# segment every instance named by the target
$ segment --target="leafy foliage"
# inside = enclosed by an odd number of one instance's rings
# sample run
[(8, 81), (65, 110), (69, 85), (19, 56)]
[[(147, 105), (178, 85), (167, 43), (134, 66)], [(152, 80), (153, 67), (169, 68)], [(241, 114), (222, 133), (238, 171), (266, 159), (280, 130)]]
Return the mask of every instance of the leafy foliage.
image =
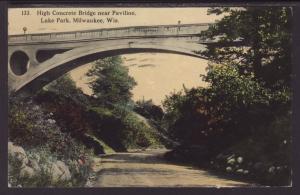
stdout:
[[(216, 138), (216, 134), (224, 134), (225, 128), (228, 132), (232, 129), (236, 129), (235, 132), (238, 136), (239, 123), (246, 127), (250, 127), (253, 122), (258, 125), (258, 119), (264, 117), (264, 120), (271, 117), (266, 114), (269, 104), (275, 104), (279, 101), (288, 101), (284, 98), (288, 98), (288, 94), (282, 94), (281, 100), (277, 94), (273, 94), (267, 89), (263, 87), (259, 82), (254, 80), (252, 76), (240, 75), (236, 69), (236, 68), (229, 66), (219, 66), (217, 65), (212, 67), (206, 76), (203, 76), (203, 80), (211, 84), (206, 88), (202, 88), (186, 90), (184, 95), (182, 91), (167, 97), (163, 104), (167, 113), (165, 119), (172, 121), (174, 127), (177, 127), (171, 131), (176, 134), (179, 133), (176, 137), (181, 138), (185, 137), (186, 141), (193, 140), (197, 143), (201, 140), (209, 140), (205, 138), (210, 136)], [(185, 130), (186, 126), (189, 126), (190, 130)], [(276, 95), (277, 101), (273, 100)], [(248, 132), (245, 128), (243, 131)], [(261, 124), (265, 121), (261, 121), (260, 124)], [(198, 137), (204, 137), (201, 139)]]
[(54, 93), (52, 94), (57, 94), (64, 97), (72, 99), (72, 100), (81, 105), (84, 104), (89, 104), (87, 96), (83, 93), (81, 89), (77, 87), (75, 82), (71, 77), (69, 74), (66, 74), (53, 81), (46, 86), (45, 85), (44, 90), (41, 90), (37, 96), (42, 95), (46, 92), (48, 91)]
[(77, 93), (77, 89), (76, 84), (71, 78), (69, 74), (66, 74), (51, 82), (51, 83), (44, 87), (47, 91), (52, 91), (58, 94), (72, 95), (73, 94)]
[(155, 130), (150, 126), (148, 126), (131, 111), (118, 106), (114, 106), (113, 108), (109, 109), (101, 107), (96, 107), (90, 108), (89, 113), (89, 117), (93, 126), (96, 135), (100, 137), (105, 140), (107, 144), (111, 146), (114, 150), (119, 151), (123, 151), (129, 148), (133, 148), (148, 147), (152, 145), (158, 144), (158, 139), (155, 135)]
[[(223, 18), (215, 24), (210, 26), (207, 31), (202, 32), (202, 38), (215, 39), (216, 43), (208, 44), (207, 51), (201, 53), (211, 59), (207, 75), (202, 75), (202, 79), (210, 85), (206, 88), (199, 88), (187, 89), (167, 96), (163, 104), (165, 110), (164, 123), (172, 137), (180, 141), (182, 145), (173, 151), (173, 155), (201, 163), (205, 163), (219, 154), (230, 151), (230, 153), (242, 155), (247, 161), (252, 163), (263, 164), (262, 168), (251, 170), (257, 181), (270, 185), (288, 185), (291, 172), (290, 157), (291, 128), (290, 123), (292, 89), (289, 83), (292, 77), (291, 68), (291, 9), (286, 7), (248, 7), (246, 8), (213, 8), (209, 10), (209, 14), (224, 14)], [(224, 171), (227, 164), (221, 165), (215, 162), (214, 167)], [(275, 178), (273, 170), (277, 165), (280, 170)], [(232, 171), (232, 166), (227, 169)]]
[(55, 153), (60, 158), (66, 158), (64, 159), (74, 158), (80, 155), (80, 149), (83, 153), (82, 149), (76, 148), (78, 145), (74, 139), (68, 134), (61, 132), (61, 128), (57, 126), (56, 122), (53, 118), (52, 114), (47, 114), (42, 112), (40, 106), (36, 105), (31, 101), (25, 102), (17, 100), (12, 100), (14, 101), (10, 104), (9, 115), (9, 136), (10, 140), (17, 144), (22, 146), (27, 149), (43, 146), (49, 148), (51, 152)]
[(159, 122), (162, 118), (164, 114), (162, 109), (161, 107), (154, 104), (151, 99), (149, 100), (143, 100), (145, 99), (137, 101), (135, 106), (133, 110), (145, 117), (152, 120), (157, 121)]
[(122, 66), (122, 60), (120, 56), (113, 56), (96, 61), (93, 68), (86, 74), (94, 79), (90, 82), (90, 86), (93, 90), (95, 98), (96, 96), (100, 103), (114, 103), (112, 104), (118, 103), (125, 104), (129, 102), (132, 95), (130, 91), (136, 84), (136, 83), (132, 77), (128, 75), (128, 69), (124, 66)]
[[(101, 97), (95, 95), (91, 96), (84, 95), (76, 86), (69, 76), (64, 76), (48, 86), (47, 91), (40, 92), (34, 99), (39, 103), (49, 112), (53, 113), (53, 117), (61, 128), (62, 127), (74, 137), (79, 140), (87, 146), (93, 148), (96, 154), (104, 153), (104, 148), (106, 144), (114, 150), (119, 151), (126, 151), (127, 148), (136, 147), (147, 147), (157, 143), (156, 138), (153, 134), (154, 130), (134, 114), (132, 101), (128, 99), (131, 95), (129, 88), (124, 89), (119, 83), (123, 84), (124, 79), (128, 78), (134, 82), (128, 75), (128, 70), (123, 68), (121, 58), (116, 57), (102, 59), (98, 61), (88, 74), (93, 78), (89, 84), (93, 85), (97, 82), (103, 84), (102, 82), (106, 83), (106, 80), (99, 81), (99, 78), (95, 74), (95, 69), (107, 75), (110, 79), (109, 83), (120, 90), (110, 91), (109, 89), (101, 91)], [(107, 97), (116, 96), (118, 100), (115, 101)], [(122, 90), (124, 91), (124, 97), (118, 93)]]
[[(219, 38), (219, 46), (214, 45), (210, 45), (204, 54), (216, 63), (237, 66), (241, 74), (254, 74), (257, 79), (261, 79), (269, 87), (278, 88), (278, 85), (290, 86), (291, 72), (291, 42), (292, 10), (288, 7), (249, 7), (245, 8), (213, 8), (209, 10), (209, 14), (226, 14), (223, 18), (214, 25), (210, 26), (208, 30), (202, 33), (203, 38), (211, 38), (209, 39)], [(237, 40), (241, 40), (241, 45), (235, 46), (222, 46)]]
[[(20, 99), (20, 97), (10, 97), (9, 122), (9, 140), (23, 147), (27, 152), (31, 160), (38, 156), (38, 164), (42, 167), (41, 171), (34, 177), (27, 180), (19, 176), (20, 172), (20, 168), (17, 162), (10, 158), (9, 163), (11, 168), (9, 174), (11, 185), (15, 186), (20, 185), (24, 187), (62, 186), (66, 187), (73, 186), (83, 186), (89, 175), (89, 169), (88, 160), (91, 153), (87, 148), (76, 140), (68, 133), (64, 133), (57, 123), (53, 116), (53, 113), (45, 113), (42, 108), (30, 99), (28, 100)], [(72, 179), (71, 183), (51, 183), (51, 173), (48, 166), (50, 162), (57, 160), (65, 161), (67, 165), (71, 167), (73, 161), (77, 161), (79, 159), (86, 159), (86, 164), (79, 166), (77, 170), (71, 168)], [(82, 178), (79, 180), (76, 178)], [(81, 170), (86, 170), (85, 172)]]

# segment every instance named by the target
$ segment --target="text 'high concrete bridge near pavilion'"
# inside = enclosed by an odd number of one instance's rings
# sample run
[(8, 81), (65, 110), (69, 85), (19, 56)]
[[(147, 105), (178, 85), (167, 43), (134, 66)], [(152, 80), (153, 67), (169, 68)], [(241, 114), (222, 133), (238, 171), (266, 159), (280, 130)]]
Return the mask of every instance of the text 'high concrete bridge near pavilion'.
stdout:
[(199, 35), (203, 31), (208, 29), (209, 24), (179, 24), (177, 25), (141, 26), (102, 29), (81, 31), (47, 33), (37, 34), (11, 35), (8, 41), (8, 83), (9, 93), (16, 92), (22, 89), (32, 91), (39, 89), (50, 82), (69, 71), (79, 66), (104, 57), (123, 54), (145, 52), (159, 52), (179, 54), (204, 58), (195, 52), (205, 50), (207, 44), (213, 43), (213, 40), (202, 40)]

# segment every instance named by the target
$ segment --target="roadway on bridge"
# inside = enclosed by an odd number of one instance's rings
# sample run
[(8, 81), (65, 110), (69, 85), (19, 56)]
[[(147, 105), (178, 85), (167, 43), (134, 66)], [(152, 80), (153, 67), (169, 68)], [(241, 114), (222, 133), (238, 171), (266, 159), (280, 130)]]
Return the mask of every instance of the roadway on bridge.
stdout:
[(104, 156), (98, 159), (93, 168), (96, 173), (96, 178), (93, 187), (238, 187), (249, 187), (251, 184), (222, 177), (213, 174), (205, 170), (198, 169), (192, 166), (173, 164), (164, 160), (162, 156), (165, 150), (151, 150), (149, 151), (122, 153), (118, 153)]

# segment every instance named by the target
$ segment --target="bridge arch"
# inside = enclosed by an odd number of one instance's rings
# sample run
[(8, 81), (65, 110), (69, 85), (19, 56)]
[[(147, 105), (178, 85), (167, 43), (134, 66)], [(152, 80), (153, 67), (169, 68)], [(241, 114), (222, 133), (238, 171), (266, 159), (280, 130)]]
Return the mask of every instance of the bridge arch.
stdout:
[(11, 79), (16, 81), (9, 87), (10, 93), (27, 92), (34, 92), (66, 73), (80, 66), (94, 61), (101, 58), (117, 55), (136, 53), (152, 52), (159, 53), (170, 53), (190, 56), (200, 58), (206, 58), (195, 53), (194, 47), (199, 51), (199, 48), (204, 50), (207, 46), (200, 44), (181, 42), (171, 42), (153, 41), (149, 42), (141, 41), (127, 41), (118, 40), (116, 41), (103, 41), (96, 44), (90, 44), (86, 46), (71, 49), (63, 53), (57, 54), (36, 66), (31, 67), (31, 70), (26, 72), (26, 73), (17, 79), (18, 75), (11, 75)]

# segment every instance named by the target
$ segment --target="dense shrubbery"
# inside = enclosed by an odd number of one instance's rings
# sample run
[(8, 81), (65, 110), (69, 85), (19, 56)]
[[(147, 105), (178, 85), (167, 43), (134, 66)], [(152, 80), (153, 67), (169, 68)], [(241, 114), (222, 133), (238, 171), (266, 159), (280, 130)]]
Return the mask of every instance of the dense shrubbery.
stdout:
[(116, 106), (110, 109), (101, 107), (96, 107), (90, 108), (89, 113), (89, 118), (92, 124), (94, 125), (95, 133), (103, 139), (112, 147), (116, 150), (120, 151), (125, 150), (128, 148), (141, 147), (148, 147), (151, 145), (158, 144), (157, 141), (158, 138), (155, 135), (155, 130), (150, 126), (148, 126), (130, 110), (123, 107)]
[[(84, 94), (81, 90), (77, 88), (74, 81), (67, 75), (61, 77), (47, 86), (32, 97), (26, 99), (19, 97), (10, 97), (9, 122), (9, 139), (15, 144), (23, 147), (25, 150), (24, 154), (29, 164), (25, 166), (27, 171), (30, 175), (25, 177), (21, 176), (24, 168), (14, 157), (10, 157), (9, 163), (10, 167), (9, 176), (10, 186), (32, 187), (37, 186), (84, 186), (87, 181), (89, 174), (90, 158), (93, 154), (86, 148), (92, 148), (95, 154), (118, 151), (125, 151), (129, 148), (143, 148), (158, 144), (158, 138), (153, 127), (147, 123), (147, 121), (137, 114), (133, 113), (133, 102), (127, 98), (131, 97), (130, 88), (126, 87), (123, 79), (129, 78), (128, 85), (134, 85), (134, 80), (126, 74), (128, 74), (127, 70), (120, 68), (120, 64), (114, 64), (117, 57), (112, 59), (113, 64), (106, 64), (109, 60), (98, 61), (98, 64), (107, 66), (108, 70), (107, 76), (111, 78), (111, 86), (107, 80), (100, 81), (108, 84), (106, 89), (96, 89), (102, 91), (95, 96), (91, 97)], [(52, 169), (58, 161), (66, 164), (67, 168), (71, 175), (71, 179), (66, 181), (62, 180), (53, 181), (53, 174), (56, 177)], [(33, 174), (30, 162), (36, 162), (40, 167), (38, 172)], [(108, 98), (112, 96), (120, 97), (115, 100)], [(115, 90), (109, 91), (113, 85)], [(117, 81), (115, 76), (121, 80)], [(93, 79), (98, 79), (95, 75)]]
[[(225, 13), (229, 14), (201, 34), (205, 38), (219, 38), (219, 44), (209, 45), (207, 51), (201, 53), (211, 59), (207, 75), (202, 79), (210, 84), (207, 88), (196, 88), (175, 93), (167, 97), (163, 104), (166, 111), (163, 121), (171, 136), (181, 142), (182, 146), (175, 149), (169, 156), (206, 164), (212, 160), (209, 166), (220, 170), (238, 174), (245, 174), (264, 184), (271, 185), (289, 185), (291, 176), (291, 125), (291, 104), (292, 90), (289, 82), (292, 77), (290, 55), (290, 42), (291, 36), (290, 21), (291, 13), (289, 8), (280, 7), (263, 9), (255, 8), (235, 9), (223, 8), (210, 9), (210, 13)], [(225, 46), (237, 39), (242, 40), (243, 47)], [(237, 163), (238, 157), (242, 158), (245, 164)]]
[[(219, 136), (225, 140), (221, 143), (230, 142), (236, 139), (240, 139), (245, 136), (256, 133), (256, 127), (267, 124), (285, 109), (290, 107), (289, 91), (277, 91), (274, 93), (266, 88), (259, 82), (255, 80), (252, 76), (240, 75), (234, 67), (226, 66), (212, 66), (204, 80), (210, 83), (209, 88), (200, 88), (188, 90), (174, 94), (168, 97), (163, 104), (166, 110), (166, 114), (165, 119), (168, 123), (171, 135), (183, 142), (187, 142), (190, 144), (198, 144), (206, 142), (211, 142), (209, 138), (217, 140)], [(224, 135), (229, 137), (226, 141)], [(187, 124), (190, 129), (185, 129)], [(215, 145), (222, 148), (223, 146)]]
[(124, 125), (125, 129), (122, 136), (125, 138), (123, 140), (127, 143), (123, 143), (129, 147), (148, 147), (152, 145), (159, 144), (158, 142), (158, 138), (155, 133), (156, 130), (145, 121), (144, 121), (131, 111), (123, 110), (121, 109), (123, 108), (117, 108), (116, 110), (115, 108), (115, 113), (121, 118), (122, 122)]
[(39, 93), (35, 98), (38, 102), (42, 104), (48, 112), (52, 112), (56, 122), (74, 137), (76, 138), (86, 145), (93, 148), (96, 154), (104, 153), (102, 146), (90, 139), (88, 135), (95, 136), (97, 139), (102, 140), (115, 151), (125, 151), (129, 148), (136, 147), (147, 147), (158, 143), (155, 134), (155, 130), (144, 121), (136, 115), (128, 105), (112, 104), (97, 104), (98, 100), (92, 97), (85, 97), (88, 103), (85, 104), (79, 103), (72, 97), (66, 97), (51, 91)]
[[(46, 149), (40, 147), (39, 151), (33, 149), (34, 153), (30, 152), (27, 153), (31, 155), (30, 159), (28, 156), (28, 159), (33, 162), (33, 161), (37, 163), (39, 171), (35, 170), (33, 170), (37, 172), (36, 173), (32, 172), (32, 173), (28, 172), (26, 176), (21, 170), (26, 169), (24, 166), (23, 162), (14, 157), (10, 154), (9, 154), (8, 158), (9, 166), (8, 173), (9, 171), (9, 176), (8, 181), (12, 188), (13, 187), (32, 187), (55, 186), (64, 186), (69, 185), (64, 181), (59, 181), (53, 182), (52, 179), (51, 168), (51, 164), (55, 161), (50, 151)], [(33, 168), (29, 168), (30, 170)], [(33, 174), (31, 175), (28, 174)]]
[(76, 140), (70, 136), (70, 134), (65, 133), (61, 132), (64, 131), (57, 125), (52, 113), (43, 112), (41, 107), (31, 101), (27, 102), (22, 101), (18, 100), (14, 100), (10, 103), (9, 116), (9, 136), (10, 140), (16, 144), (28, 149), (40, 147), (42, 146), (48, 148), (52, 152), (56, 154), (59, 158), (74, 159), (84, 153), (84, 147), (76, 142)]
[[(9, 172), (10, 183), (12, 186), (16, 186), (20, 185), (24, 187), (45, 186), (83, 186), (87, 180), (89, 175), (89, 160), (91, 152), (85, 148), (85, 146), (79, 143), (68, 133), (63, 133), (61, 128), (57, 125), (52, 113), (43, 112), (42, 108), (31, 100), (27, 100), (11, 97), (10, 101), (9, 118), (9, 140), (13, 142), (14, 144), (22, 146), (25, 150), (30, 161), (36, 161), (41, 170), (33, 177), (20, 177), (20, 175), (22, 168), (18, 166), (18, 161), (11, 157), (9, 159), (9, 164), (11, 168)], [(72, 176), (70, 181), (66, 181), (53, 183), (51, 176), (52, 171), (49, 167), (54, 161), (63, 161), (69, 168)], [(83, 160), (86, 162), (84, 163), (78, 163)], [(78, 169), (72, 169), (75, 165)]]
[[(15, 156), (9, 155), (8, 181), (11, 187), (72, 187), (85, 186), (86, 183), (90, 175), (90, 161), (88, 155), (89, 154), (85, 154), (87, 158), (83, 164), (81, 160), (64, 159), (64, 161), (60, 161), (58, 156), (45, 147), (31, 149), (26, 151), (28, 161), (28, 165), (24, 165), (22, 161), (18, 160)], [(79, 159), (83, 159), (82, 155)]]
[(239, 141), (231, 147), (227, 148), (210, 160), (210, 165), (211, 167), (220, 171), (225, 171), (229, 174), (244, 176), (253, 179), (257, 182), (267, 185), (290, 185), (291, 177), (291, 153), (290, 130), (291, 126), (290, 119), (290, 114), (287, 116), (276, 117), (276, 119), (268, 125), (258, 127), (257, 134), (255, 134)]
[[(181, 153), (183, 150), (179, 148), (179, 154), (185, 158), (200, 163), (206, 163), (215, 156), (228, 148), (232, 148), (231, 154), (239, 154), (248, 161), (253, 162), (261, 162), (265, 165), (265, 169), (256, 170), (255, 174), (258, 180), (270, 185), (288, 184), (286, 179), (290, 177), (290, 144), (291, 140), (290, 117), (290, 90), (276, 91), (272, 91), (264, 87), (261, 83), (251, 76), (240, 75), (234, 67), (226, 66), (212, 66), (204, 80), (210, 83), (209, 88), (199, 88), (173, 94), (166, 99), (164, 103), (166, 111), (164, 122), (167, 126), (171, 136), (179, 141), (184, 145), (190, 147), (183, 149), (190, 152)], [(267, 169), (273, 166), (285, 167), (284, 171), (280, 171), (280, 180), (270, 176)], [(223, 165), (214, 165), (220, 168), (226, 169), (226, 163)]]
[(153, 100), (144, 100), (144, 99), (136, 102), (134, 109), (134, 111), (147, 118), (148, 119), (158, 122), (160, 122), (164, 114), (164, 113), (161, 107), (156, 105), (151, 101)]

